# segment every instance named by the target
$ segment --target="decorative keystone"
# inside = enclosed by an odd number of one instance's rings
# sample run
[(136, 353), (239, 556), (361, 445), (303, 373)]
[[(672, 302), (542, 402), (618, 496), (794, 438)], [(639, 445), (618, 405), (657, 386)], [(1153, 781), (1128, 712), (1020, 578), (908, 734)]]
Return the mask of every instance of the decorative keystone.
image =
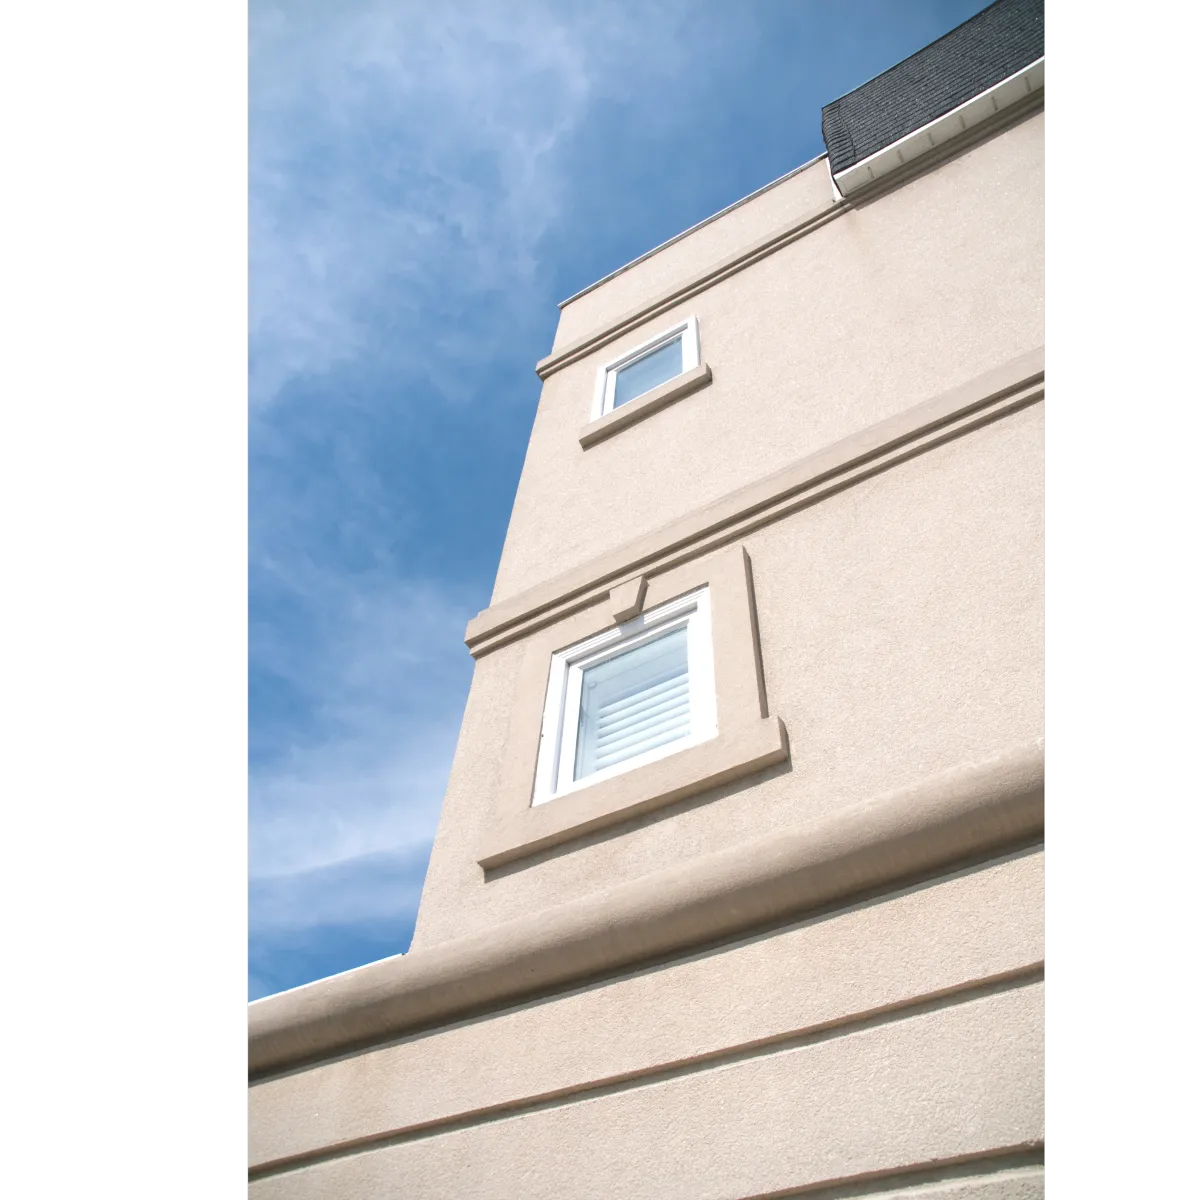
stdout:
[(637, 616), (641, 613), (648, 582), (643, 574), (616, 585), (610, 590), (609, 597), (613, 619), (616, 624), (620, 624)]

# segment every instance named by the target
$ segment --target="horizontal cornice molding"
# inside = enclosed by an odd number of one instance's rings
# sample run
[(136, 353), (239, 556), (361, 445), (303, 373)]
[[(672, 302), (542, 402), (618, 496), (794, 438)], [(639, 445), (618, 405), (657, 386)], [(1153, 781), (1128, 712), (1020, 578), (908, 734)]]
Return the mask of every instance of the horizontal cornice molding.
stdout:
[(1044, 753), (1041, 741), (940, 773), (810, 823), (725, 849), (613, 888), (460, 938), (370, 965), (252, 1003), (249, 1009), (249, 1064), (251, 1077), (277, 1072), (423, 1028), (780, 923), (853, 896), (926, 877), (948, 866), (1039, 839), (1043, 830)]
[(543, 381), (559, 370), (617, 339), (627, 332), (733, 275), (790, 243), (813, 232), (851, 207), (848, 201), (832, 199), (815, 211), (811, 211), (720, 261), (713, 267), (660, 294), (650, 301), (631, 310), (584, 337), (549, 355), (537, 363), (535, 371)]
[(637, 574), (655, 575), (714, 549), (902, 461), (1042, 398), (1044, 386), (1044, 349), (1039, 347), (943, 394), (838, 441), (784, 469), (570, 571), (484, 610), (467, 624), (465, 642), (475, 658), (604, 599), (612, 587)]
[[(873, 201), (916, 176), (935, 169), (950, 158), (1006, 130), (1042, 108), (1044, 99), (1040, 62), (1029, 69), (1031, 95), (1015, 93), (998, 107), (989, 92), (971, 112), (969, 121), (955, 110), (930, 138), (928, 130), (919, 130), (904, 140), (908, 153), (891, 145), (871, 158), (871, 170), (860, 170), (861, 163), (835, 176), (830, 172), (831, 199), (686, 280), (674, 286), (540, 360), (534, 370), (542, 380), (732, 276), (847, 213)], [(1003, 84), (1028, 86), (1024, 72)], [(930, 142), (928, 151), (913, 153), (923, 137)], [(880, 170), (889, 155), (897, 157), (884, 172)], [(600, 286), (611, 276), (577, 294), (579, 296)], [(847, 183), (855, 189), (845, 195)], [(614, 274), (621, 274), (642, 259)]]
[(724, 208), (676, 234), (557, 303), (561, 311), (578, 300), (692, 235), (766, 193), (771, 191), (827, 158), (826, 151), (822, 152), (755, 191), (735, 201)]

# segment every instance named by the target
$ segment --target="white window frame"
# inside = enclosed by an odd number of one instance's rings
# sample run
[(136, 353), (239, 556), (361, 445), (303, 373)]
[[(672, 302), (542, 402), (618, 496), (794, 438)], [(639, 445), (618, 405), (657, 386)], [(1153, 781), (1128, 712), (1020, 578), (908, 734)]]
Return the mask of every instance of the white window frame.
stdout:
[(700, 361), (698, 327), (697, 318), (693, 315), (663, 331), (628, 351), (621, 357), (600, 367), (598, 371), (591, 418), (596, 420), (614, 410), (616, 379), (618, 372), (682, 334), (681, 357), (681, 375), (699, 366)]
[[(707, 586), (642, 613), (629, 621), (552, 655), (532, 802), (535, 806), (658, 760), (715, 737), (718, 733), (710, 603)], [(679, 628), (687, 628), (690, 734), (577, 779), (570, 778), (574, 770), (582, 678), (584, 670)]]

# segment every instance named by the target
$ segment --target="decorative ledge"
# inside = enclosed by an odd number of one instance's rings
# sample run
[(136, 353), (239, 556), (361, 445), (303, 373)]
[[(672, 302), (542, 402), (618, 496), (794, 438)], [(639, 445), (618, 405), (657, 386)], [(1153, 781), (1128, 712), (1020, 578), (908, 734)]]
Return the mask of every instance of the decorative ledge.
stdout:
[[(839, 181), (830, 187), (830, 200), (812, 208), (775, 231), (747, 245), (702, 272), (658, 294), (544, 357), (534, 368), (541, 380), (584, 358), (630, 332), (847, 213), (891, 185), (898, 185), (909, 177), (935, 168), (946, 156), (997, 134), (1038, 107), (1032, 100), (1042, 95), (1044, 63), (1040, 60), (945, 115), (916, 130), (900, 139), (906, 145), (897, 156), (895, 144), (889, 144), (870, 156), (870, 162), (841, 162), (824, 155), (831, 179)], [(886, 173), (889, 183), (874, 185)], [(602, 280), (583, 291), (590, 291), (606, 282)]]
[(1040, 347), (996, 367), (962, 385), (842, 439), (789, 466), (593, 560), (486, 609), (467, 624), (464, 641), (475, 658), (603, 600), (613, 586), (640, 573), (652, 577), (728, 543), (843, 488), (997, 418), (1040, 400), (1044, 392), (1044, 348)]
[(1044, 748), (1040, 741), (940, 773), (797, 828), (734, 846), (586, 897), (403, 956), (398, 956), (252, 1003), (249, 1007), (249, 1071), (254, 1078), (534, 995), (783, 922), (864, 893), (926, 877), (950, 866), (1039, 840), (1044, 829)]
[(757, 262), (794, 241), (813, 232), (852, 207), (849, 203), (831, 198), (775, 231), (727, 257), (703, 272), (675, 286), (607, 323), (602, 327), (547, 356), (536, 364), (535, 371), (543, 381), (556, 372), (616, 340), (625, 333), (664, 313)]
[(579, 434), (580, 445), (585, 449), (642, 420), (665, 407), (709, 385), (712, 380), (712, 370), (707, 364), (702, 364), (664, 383), (582, 427)]
[(477, 860), (485, 870), (513, 862), (547, 849), (745, 777), (787, 760), (788, 746), (785, 729), (777, 717), (767, 717), (736, 728), (639, 769), (537, 807), (526, 804), (522, 812), (510, 815)]

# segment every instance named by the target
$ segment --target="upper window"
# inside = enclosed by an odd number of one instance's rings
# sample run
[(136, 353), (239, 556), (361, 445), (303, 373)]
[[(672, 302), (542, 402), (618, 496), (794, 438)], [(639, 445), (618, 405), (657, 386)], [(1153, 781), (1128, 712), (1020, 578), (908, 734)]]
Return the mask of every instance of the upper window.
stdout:
[(698, 329), (695, 317), (691, 317), (633, 349), (616, 361), (600, 368), (593, 419), (604, 415), (699, 365)]
[(706, 588), (670, 602), (552, 656), (533, 799), (535, 805), (704, 741), (717, 734), (708, 592)]

